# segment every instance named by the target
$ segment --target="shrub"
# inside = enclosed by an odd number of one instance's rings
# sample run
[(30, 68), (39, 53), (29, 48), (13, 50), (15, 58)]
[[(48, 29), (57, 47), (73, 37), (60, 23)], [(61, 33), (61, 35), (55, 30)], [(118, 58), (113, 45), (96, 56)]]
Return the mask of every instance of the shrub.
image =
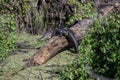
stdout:
[[(92, 32), (90, 37), (91, 39), (89, 43), (90, 46), (91, 44), (91, 54), (90, 52), (91, 56), (90, 55), (91, 60), (90, 63), (93, 68), (95, 71), (96, 72), (105, 76), (113, 78), (119, 78), (120, 80), (120, 16), (117, 14), (113, 14), (113, 15), (109, 17), (97, 22), (93, 24), (93, 27)], [(102, 21), (104, 20), (104, 22)]]
[(5, 15), (1, 15), (0, 18), (1, 23), (0, 24), (0, 60), (1, 62), (4, 58), (5, 60), (5, 58), (8, 54), (9, 52), (15, 48), (14, 45), (14, 43), (16, 40), (15, 34), (16, 28), (14, 20), (13, 15), (7, 15), (9, 16)]
[(101, 20), (96, 21), (92, 26), (92, 28), (90, 32), (82, 41), (80, 45), (80, 57), (74, 60), (73, 64), (72, 64), (68, 66), (62, 71), (60, 73), (60, 79), (63, 80), (93, 80), (89, 74), (88, 76), (88, 70), (87, 72), (86, 64), (89, 64), (95, 72), (102, 75), (107, 77), (120, 79), (120, 15), (114, 13), (110, 16)]

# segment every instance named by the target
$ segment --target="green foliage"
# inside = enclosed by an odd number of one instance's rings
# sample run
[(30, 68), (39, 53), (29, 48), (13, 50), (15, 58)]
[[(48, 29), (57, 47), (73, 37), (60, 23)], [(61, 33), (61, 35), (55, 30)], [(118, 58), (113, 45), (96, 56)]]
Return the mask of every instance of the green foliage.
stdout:
[[(91, 59), (92, 59), (90, 63), (94, 70), (99, 73), (104, 75), (105, 76), (113, 78), (119, 78), (120, 80), (120, 16), (117, 14), (113, 14), (113, 16), (111, 16), (108, 18), (106, 18), (93, 24), (92, 35), (90, 36), (91, 40), (90, 40), (89, 44), (92, 45), (91, 50), (93, 52), (89, 53), (91, 54)], [(101, 21), (105, 20), (104, 21), (104, 22)]]
[(89, 41), (88, 38), (90, 36), (86, 36), (84, 40), (83, 39), (80, 45), (80, 49), (79, 54), (80, 52), (79, 56), (80, 55), (77, 59), (74, 60), (72, 64), (67, 66), (66, 68), (61, 71), (60, 72), (60, 80), (95, 80), (91, 78), (92, 77), (88, 75), (88, 70), (87, 72), (86, 68), (87, 70), (86, 63), (89, 63), (90, 58), (90, 54), (89, 53), (91, 50), (91, 45), (87, 45)]
[(5, 15), (1, 15), (0, 18), (0, 22), (1, 20), (0, 25), (0, 61), (4, 59), (8, 54), (10, 51), (14, 49), (14, 43), (16, 40), (15, 34), (16, 28), (16, 26), (14, 20), (13, 15), (7, 15), (9, 16)]
[(95, 9), (93, 5), (93, 3), (94, 2), (90, 1), (89, 2), (85, 4), (81, 2), (73, 0), (68, 0), (69, 5), (70, 4), (72, 4), (76, 5), (76, 8), (74, 8), (74, 12), (75, 12), (74, 16), (70, 17), (69, 21), (67, 22), (67, 26), (68, 25), (72, 24), (75, 20), (80, 20), (84, 18), (94, 18), (92, 17), (96, 14)]
[(114, 13), (110, 16), (101, 20), (96, 21), (92, 26), (92, 28), (90, 32), (91, 33), (87, 35), (84, 40), (83, 39), (80, 45), (80, 57), (75, 60), (72, 65), (67, 66), (64, 70), (60, 72), (61, 78), (61, 80), (94, 80), (88, 74), (88, 72), (85, 64), (87, 63), (88, 64), (93, 68), (96, 73), (102, 74), (102, 75), (107, 77), (120, 79), (120, 15)]

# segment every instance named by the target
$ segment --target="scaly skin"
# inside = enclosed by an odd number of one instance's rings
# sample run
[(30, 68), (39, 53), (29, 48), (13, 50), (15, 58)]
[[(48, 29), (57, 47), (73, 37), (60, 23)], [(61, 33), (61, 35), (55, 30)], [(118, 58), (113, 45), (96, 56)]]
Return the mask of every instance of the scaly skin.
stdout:
[(68, 34), (68, 40), (69, 40), (71, 44), (72, 42), (76, 53), (78, 52), (78, 43), (76, 39), (72, 30), (68, 29), (67, 28)]
[(56, 29), (56, 34), (55, 32), (56, 35), (65, 36), (66, 38), (69, 42), (69, 43), (73, 43), (73, 45), (76, 53), (77, 51), (78, 53), (78, 43), (76, 39), (72, 30), (68, 29), (66, 29), (68, 30), (64, 29), (64, 27), (59, 27), (61, 28)]

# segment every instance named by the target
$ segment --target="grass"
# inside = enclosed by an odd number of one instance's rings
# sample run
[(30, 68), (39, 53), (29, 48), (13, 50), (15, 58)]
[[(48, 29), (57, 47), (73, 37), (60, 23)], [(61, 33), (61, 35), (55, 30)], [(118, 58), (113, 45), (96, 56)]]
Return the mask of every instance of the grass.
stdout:
[[(43, 80), (52, 80), (50, 79), (57, 80), (59, 76), (60, 75), (55, 74), (55, 71), (62, 69), (63, 67), (67, 65), (72, 63), (73, 59), (74, 59), (77, 57), (70, 54), (73, 54), (68, 51), (67, 50), (59, 54), (53, 58), (43, 65), (39, 66), (32, 67), (25, 70), (19, 72), (19, 71), (21, 68), (25, 63), (24, 61), (23, 63), (23, 60), (29, 58), (35, 53), (36, 53), (37, 50), (35, 49), (21, 49), (19, 50), (18, 50), (13, 53), (15, 55), (12, 55), (8, 56), (6, 60), (2, 63), (0, 67), (3, 72), (3, 73), (0, 77), (1, 78), (4, 80), (40, 80), (40, 79), (42, 75)], [(42, 42), (38, 42), (38, 39), (41, 37), (38, 35), (31, 35), (24, 32), (25, 33), (18, 34), (17, 42), (20, 43), (25, 42), (25, 45), (30, 45), (35, 47), (39, 47), (44, 45), (46, 41)], [(15, 74), (15, 72), (18, 72), (18, 74)]]

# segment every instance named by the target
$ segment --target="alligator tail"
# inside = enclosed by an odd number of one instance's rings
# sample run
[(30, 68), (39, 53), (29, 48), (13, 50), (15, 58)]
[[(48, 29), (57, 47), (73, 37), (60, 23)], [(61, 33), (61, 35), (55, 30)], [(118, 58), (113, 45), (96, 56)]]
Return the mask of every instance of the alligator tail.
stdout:
[(72, 42), (74, 47), (76, 54), (78, 51), (78, 43), (76, 39), (72, 30), (70, 29), (66, 30), (68, 31), (68, 38), (71, 44)]

